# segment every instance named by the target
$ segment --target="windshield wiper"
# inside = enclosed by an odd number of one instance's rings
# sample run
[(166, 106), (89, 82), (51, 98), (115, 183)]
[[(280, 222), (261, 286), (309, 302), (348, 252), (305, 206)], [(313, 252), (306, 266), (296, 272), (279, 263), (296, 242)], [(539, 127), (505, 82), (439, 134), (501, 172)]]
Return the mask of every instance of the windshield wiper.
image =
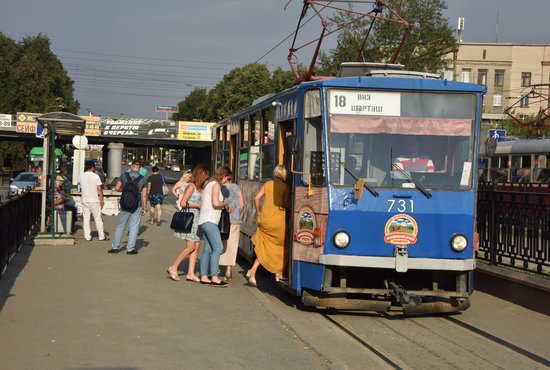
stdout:
[[(379, 194), (375, 189), (371, 187), (365, 182), (363, 186), (366, 189), (374, 196), (378, 198)], [(346, 167), (344, 163), (340, 161), (340, 163), (347, 173), (348, 173), (353, 177), (356, 182), (358, 181), (358, 178)]]
[(428, 199), (432, 197), (431, 193), (425, 188), (420, 184), (415, 182), (412, 178), (409, 173), (403, 170), (398, 164), (394, 163), (392, 165), (393, 170), (395, 170), (401, 175), (410, 183), (412, 183), (415, 187), (417, 189), (424, 195), (428, 198)]

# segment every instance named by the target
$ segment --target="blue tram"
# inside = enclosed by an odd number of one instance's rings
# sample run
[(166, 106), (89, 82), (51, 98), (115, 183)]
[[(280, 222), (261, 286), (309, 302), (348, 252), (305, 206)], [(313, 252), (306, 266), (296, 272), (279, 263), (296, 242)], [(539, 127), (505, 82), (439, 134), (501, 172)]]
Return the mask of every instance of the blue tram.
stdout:
[(231, 168), (244, 194), (246, 207), (239, 245), (239, 253), (252, 261), (254, 250), (250, 239), (257, 227), (253, 198), (264, 180), (271, 179), (275, 165), (284, 164), (290, 173), (287, 183), (291, 190), (286, 229), (288, 263), (287, 280), (280, 282), (307, 305), (340, 309), (385, 311), (401, 309), (408, 314), (462, 311), (468, 308), (473, 286), (477, 153), (482, 101), (485, 89), (479, 85), (442, 80), (437, 75), (400, 70), (393, 65), (352, 65), (352, 70), (360, 70), (359, 76), (349, 73), (344, 65), (340, 75), (352, 75), (302, 83), (285, 91), (260, 98), (247, 109), (214, 125), (213, 161), (215, 167), (226, 166)]

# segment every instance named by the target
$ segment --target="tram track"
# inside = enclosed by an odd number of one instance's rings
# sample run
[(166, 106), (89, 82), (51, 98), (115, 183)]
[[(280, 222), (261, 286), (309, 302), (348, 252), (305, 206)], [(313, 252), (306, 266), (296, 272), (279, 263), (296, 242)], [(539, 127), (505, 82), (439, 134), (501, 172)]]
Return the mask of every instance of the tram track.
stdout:
[[(520, 363), (534, 362), (546, 368), (550, 367), (550, 360), (479, 328), (451, 316), (440, 316), (432, 317), (424, 316), (420, 318), (410, 317), (399, 317), (384, 315), (383, 317), (369, 316), (345, 313), (327, 313), (319, 312), (320, 315), (358, 344), (369, 351), (385, 364), (394, 369), (401, 369), (416, 368), (417, 364), (409, 363), (407, 355), (401, 352), (402, 347), (394, 344), (388, 348), (388, 339), (383, 339), (378, 335), (372, 332), (367, 334), (361, 332), (373, 326), (373, 323), (387, 329), (387, 336), (398, 335), (406, 342), (420, 346), (425, 353), (441, 358), (443, 367), (454, 368), (469, 368), (467, 359), (463, 364), (454, 362), (446, 359), (447, 354), (429, 346), (424, 346), (423, 341), (417, 342), (413, 333), (421, 337), (431, 337), (433, 341), (445, 342), (452, 353), (450, 357), (462, 353), (468, 353), (474, 362), (487, 362), (496, 368), (515, 368), (503, 366), (486, 355), (486, 352), (500, 353), (499, 348), (504, 348), (512, 352)], [(473, 335), (479, 338), (478, 340), (472, 339), (467, 342), (489, 341), (481, 346), (479, 351), (471, 350), (477, 346), (455, 339), (453, 333), (456, 329), (441, 330), (449, 324), (465, 332), (468, 337)], [(363, 320), (362, 326), (358, 326), (359, 321), (353, 320)], [(434, 327), (434, 320), (440, 323)], [(413, 330), (410, 325), (418, 328)]]
[(483, 330), (450, 316), (447, 316), (442, 318), (466, 330), (500, 345), (527, 358), (531, 360), (539, 363), (547, 367), (550, 367), (550, 360), (547, 359), (534, 353), (503, 339), (489, 333)]
[(375, 345), (370, 343), (363, 338), (356, 334), (342, 323), (335, 319), (330, 315), (326, 313), (320, 313), (320, 315), (353, 339), (362, 346), (367, 349), (375, 355), (380, 359), (386, 364), (397, 370), (402, 370), (404, 368), (384, 354), (382, 351), (376, 348)]

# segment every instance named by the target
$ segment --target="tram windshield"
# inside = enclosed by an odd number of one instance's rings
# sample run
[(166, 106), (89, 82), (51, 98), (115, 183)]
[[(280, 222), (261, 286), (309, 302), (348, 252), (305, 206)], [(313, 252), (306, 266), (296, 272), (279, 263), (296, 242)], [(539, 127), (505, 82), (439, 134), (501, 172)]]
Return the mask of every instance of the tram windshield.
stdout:
[(415, 184), (430, 189), (466, 190), (471, 188), (473, 175), (476, 99), (475, 94), (407, 92), (392, 92), (329, 89), (327, 102), (329, 133), (328, 137), (330, 182), (334, 185), (352, 186), (358, 178), (363, 178), (369, 186), (389, 188), (414, 188)]

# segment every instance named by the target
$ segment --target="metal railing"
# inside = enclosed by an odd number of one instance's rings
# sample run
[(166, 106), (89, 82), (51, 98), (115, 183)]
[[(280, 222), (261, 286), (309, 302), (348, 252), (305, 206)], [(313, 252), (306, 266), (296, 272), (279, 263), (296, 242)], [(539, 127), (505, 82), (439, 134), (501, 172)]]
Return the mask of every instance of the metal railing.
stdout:
[(40, 218), (41, 193), (37, 192), (28, 191), (18, 195), (11, 197), (5, 195), (0, 197), (0, 276), (3, 274), (10, 260), (21, 248), (26, 238), (30, 236), (32, 232), (38, 225)]
[(490, 265), (505, 265), (524, 270), (550, 276), (550, 187), (546, 184), (497, 184), (482, 182), (478, 188), (477, 221), (477, 228), (479, 235), (479, 246), (477, 258), (489, 261)]

